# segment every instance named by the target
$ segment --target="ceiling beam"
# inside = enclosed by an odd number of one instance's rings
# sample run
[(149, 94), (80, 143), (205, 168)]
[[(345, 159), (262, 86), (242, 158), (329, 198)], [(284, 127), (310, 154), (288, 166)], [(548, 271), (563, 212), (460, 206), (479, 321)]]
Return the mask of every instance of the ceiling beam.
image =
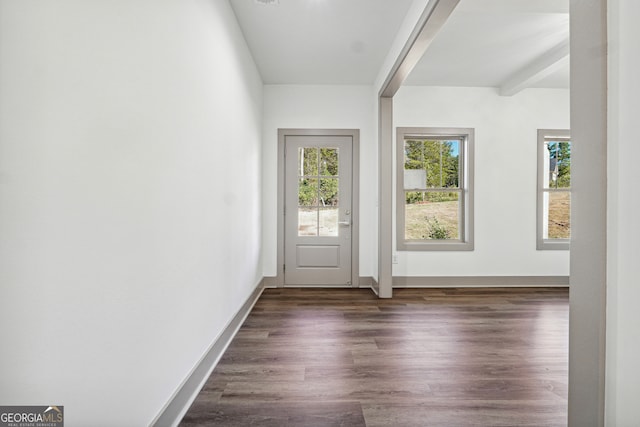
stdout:
[(570, 52), (569, 45), (569, 39), (554, 47), (514, 74), (504, 82), (500, 88), (500, 95), (505, 96), (512, 96), (529, 87), (558, 70), (569, 63), (569, 56)]
[(460, 1), (461, 0), (430, 0), (427, 5), (408, 41), (401, 52), (385, 82), (384, 82), (379, 95), (383, 97), (392, 98), (418, 62), (422, 57), (431, 43)]

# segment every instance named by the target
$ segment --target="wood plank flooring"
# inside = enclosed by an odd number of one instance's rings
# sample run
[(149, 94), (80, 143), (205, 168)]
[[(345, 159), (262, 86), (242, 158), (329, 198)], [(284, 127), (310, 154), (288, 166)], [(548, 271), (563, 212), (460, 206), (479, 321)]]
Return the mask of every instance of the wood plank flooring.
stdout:
[(457, 426), (566, 426), (568, 377), (568, 290), (555, 288), (468, 288), (464, 289), (395, 289), (393, 299), (377, 299), (369, 289), (266, 289), (183, 420), (180, 426)]

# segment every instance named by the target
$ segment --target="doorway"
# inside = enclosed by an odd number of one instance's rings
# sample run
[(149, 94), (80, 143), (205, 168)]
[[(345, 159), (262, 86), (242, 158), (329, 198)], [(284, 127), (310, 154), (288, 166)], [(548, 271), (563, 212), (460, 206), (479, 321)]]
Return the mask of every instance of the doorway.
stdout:
[(279, 188), (278, 195), (280, 207), (278, 241), (278, 285), (283, 286), (358, 287), (358, 160), (359, 130), (334, 130), (280, 129), (279, 134)]

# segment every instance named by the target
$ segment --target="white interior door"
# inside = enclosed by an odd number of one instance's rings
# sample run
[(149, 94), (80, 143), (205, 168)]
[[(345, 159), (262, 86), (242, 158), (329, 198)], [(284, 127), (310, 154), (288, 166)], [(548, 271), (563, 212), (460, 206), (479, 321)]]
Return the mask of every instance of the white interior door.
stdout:
[(312, 285), (351, 286), (352, 210), (352, 136), (285, 136), (285, 257), (284, 284), (290, 286)]

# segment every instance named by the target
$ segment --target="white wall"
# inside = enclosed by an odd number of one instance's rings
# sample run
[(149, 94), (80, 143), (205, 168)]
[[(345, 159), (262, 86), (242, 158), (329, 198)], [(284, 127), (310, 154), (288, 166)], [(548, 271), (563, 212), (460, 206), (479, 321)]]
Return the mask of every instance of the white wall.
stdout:
[(275, 276), (277, 260), (277, 199), (277, 132), (278, 128), (360, 129), (360, 276), (373, 276), (372, 259), (378, 255), (373, 244), (377, 230), (375, 211), (376, 190), (377, 186), (370, 183), (377, 182), (377, 145), (373, 125), (373, 107), (375, 100), (370, 86), (344, 86), (266, 85), (264, 89), (263, 178), (263, 194), (269, 196), (263, 198), (263, 220), (264, 276)]
[(569, 128), (569, 90), (545, 89), (527, 89), (512, 97), (501, 97), (493, 88), (458, 88), (403, 86), (394, 98), (394, 127), (470, 127), (475, 129), (475, 210), (474, 214), (475, 236), (475, 250), (471, 252), (397, 252), (398, 264), (393, 266), (394, 276), (552, 276), (569, 274), (569, 251), (536, 251), (537, 128)]
[(637, 308), (640, 297), (638, 253), (640, 254), (640, 227), (637, 222), (640, 209), (640, 193), (637, 186), (640, 181), (640, 170), (637, 165), (640, 154), (640, 146), (637, 141), (637, 123), (640, 110), (640, 87), (637, 82), (637, 75), (640, 68), (640, 53), (637, 48), (637, 41), (640, 37), (640, 28), (636, 25), (640, 14), (640, 3), (631, 1), (608, 0), (609, 23), (608, 28), (609, 45), (608, 190), (608, 263), (607, 322), (606, 425), (621, 427), (637, 426), (640, 419), (640, 406), (636, 403), (640, 392), (640, 344), (637, 327), (640, 322), (640, 313)]
[(0, 270), (0, 401), (3, 405), (64, 404), (67, 426), (143, 426), (153, 419), (261, 279), (261, 169), (262, 83), (227, 1), (189, 0), (54, 1), (0, 0)]

